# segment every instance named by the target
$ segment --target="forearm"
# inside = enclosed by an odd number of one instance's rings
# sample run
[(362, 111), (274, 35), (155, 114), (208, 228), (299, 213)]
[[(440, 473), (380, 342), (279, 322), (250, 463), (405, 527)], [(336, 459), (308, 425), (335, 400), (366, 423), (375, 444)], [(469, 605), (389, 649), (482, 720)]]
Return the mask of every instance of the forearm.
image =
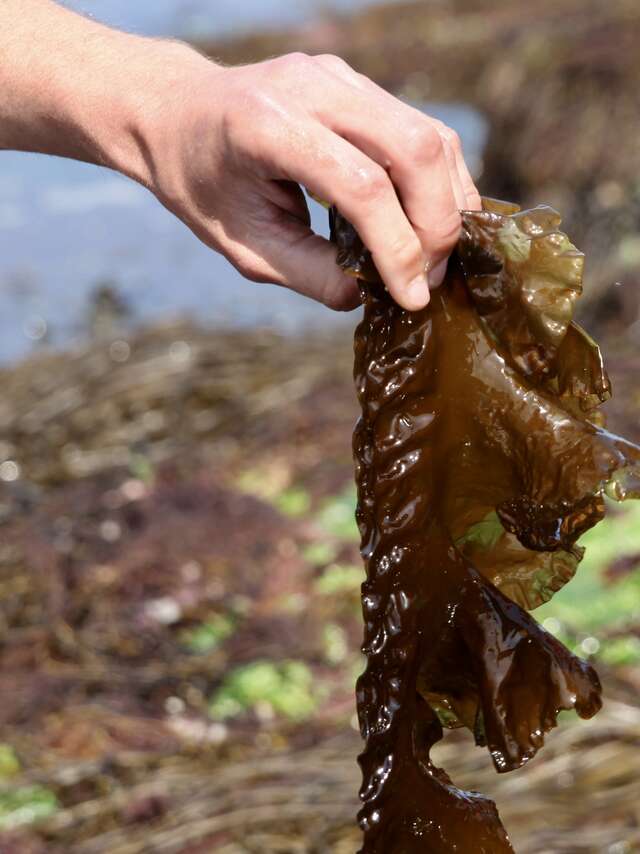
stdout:
[(113, 30), (77, 15), (49, 0), (3, 0), (0, 4), (0, 148), (53, 154), (108, 166), (146, 184), (150, 182), (154, 167), (152, 155), (145, 142), (146, 125), (151, 122), (161, 100), (165, 109), (171, 98), (171, 65), (184, 75), (184, 56), (192, 52), (194, 61), (205, 61), (183, 44), (144, 38)]

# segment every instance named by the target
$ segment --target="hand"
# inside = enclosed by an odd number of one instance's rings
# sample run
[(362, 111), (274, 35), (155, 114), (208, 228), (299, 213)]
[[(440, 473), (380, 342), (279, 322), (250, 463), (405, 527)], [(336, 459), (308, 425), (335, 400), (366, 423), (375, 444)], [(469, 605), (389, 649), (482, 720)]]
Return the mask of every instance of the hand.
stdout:
[(310, 230), (308, 210), (300, 185), (337, 207), (353, 223), (366, 243), (391, 294), (405, 309), (420, 309), (429, 301), (428, 285), (437, 286), (444, 276), (448, 256), (457, 241), (461, 224), (459, 209), (478, 209), (481, 201), (466, 166), (457, 134), (440, 122), (399, 101), (336, 57), (293, 54), (253, 65), (222, 68), (186, 48), (180, 65), (173, 54), (171, 87), (160, 73), (141, 125), (150, 166), (146, 184), (203, 242), (222, 253), (249, 280), (281, 284), (337, 309), (349, 309), (360, 303), (356, 283), (335, 265), (335, 248)]
[(222, 68), (180, 42), (142, 38), (118, 32), (77, 15), (48, 0), (2, 0), (0, 7), (0, 148), (35, 151), (86, 160), (113, 168), (144, 184), (209, 246), (221, 252), (249, 279), (282, 284), (336, 308), (352, 308), (359, 302), (355, 282), (336, 267), (334, 247), (311, 231), (308, 212), (300, 184), (337, 207), (356, 227), (366, 243), (391, 294), (407, 309), (421, 309), (429, 299), (426, 272), (430, 286), (439, 284), (460, 229), (459, 209), (479, 208), (480, 200), (463, 159), (458, 136), (443, 124), (400, 102), (336, 57), (294, 54), (254, 65)]

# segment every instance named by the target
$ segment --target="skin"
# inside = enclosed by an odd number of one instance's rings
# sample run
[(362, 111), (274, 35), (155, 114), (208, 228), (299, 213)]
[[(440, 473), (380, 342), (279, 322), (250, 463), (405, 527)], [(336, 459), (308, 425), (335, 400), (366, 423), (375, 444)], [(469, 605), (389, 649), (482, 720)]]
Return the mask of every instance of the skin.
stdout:
[(480, 209), (480, 199), (466, 166), (458, 135), (442, 123), (401, 102), (335, 56), (288, 55), (251, 65), (223, 68), (181, 42), (140, 37), (109, 29), (46, 0), (2, 0), (0, 7), (0, 148), (59, 155), (109, 167), (143, 184), (208, 246), (222, 253), (247, 279), (284, 285), (336, 309), (351, 309), (360, 302), (356, 282), (335, 265), (335, 248), (310, 230), (308, 210), (300, 185), (338, 208), (352, 221), (371, 250), (383, 280), (394, 299), (408, 311), (423, 308), (429, 300), (429, 288), (442, 283), (448, 256), (459, 238), (461, 209)]

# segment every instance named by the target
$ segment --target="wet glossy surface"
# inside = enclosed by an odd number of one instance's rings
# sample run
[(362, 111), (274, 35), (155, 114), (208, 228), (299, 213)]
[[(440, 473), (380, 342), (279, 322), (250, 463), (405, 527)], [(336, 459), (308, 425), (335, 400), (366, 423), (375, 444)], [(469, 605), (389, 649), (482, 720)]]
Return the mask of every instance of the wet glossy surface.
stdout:
[(490, 752), (498, 772), (514, 770), (534, 756), (562, 709), (574, 709), (583, 717), (593, 716), (601, 707), (600, 684), (595, 671), (540, 627), (526, 611), (542, 603), (571, 578), (583, 554), (576, 539), (605, 515), (604, 497), (640, 497), (640, 448), (604, 431), (596, 406), (611, 394), (597, 346), (571, 321), (573, 305), (580, 293), (583, 257), (558, 229), (559, 217), (548, 207), (517, 213), (517, 207), (486, 200), (484, 213), (465, 213), (463, 233), (445, 282), (425, 310), (411, 314), (399, 308), (382, 287), (371, 259), (349, 224), (334, 212), (332, 233), (339, 247), (338, 262), (360, 278), (366, 313), (355, 337), (355, 381), (363, 413), (354, 433), (359, 523), (367, 575), (362, 591), (367, 667), (357, 686), (358, 711), (365, 748), (360, 760), (363, 773), (361, 823), (364, 833), (363, 854), (410, 854), (414, 852), (508, 852), (512, 850), (493, 803), (476, 793), (462, 792), (430, 761), (429, 751), (446, 726), (466, 726)]

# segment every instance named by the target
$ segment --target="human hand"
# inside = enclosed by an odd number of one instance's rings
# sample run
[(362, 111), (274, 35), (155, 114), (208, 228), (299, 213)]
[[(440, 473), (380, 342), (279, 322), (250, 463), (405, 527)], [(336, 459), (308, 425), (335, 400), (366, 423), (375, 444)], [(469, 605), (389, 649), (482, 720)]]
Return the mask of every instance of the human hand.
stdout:
[(334, 205), (357, 227), (393, 297), (406, 309), (419, 309), (429, 301), (429, 286), (438, 286), (444, 277), (447, 257), (457, 242), (461, 222), (459, 209), (480, 209), (480, 199), (466, 166), (457, 134), (440, 122), (401, 102), (334, 56), (289, 55), (252, 65), (221, 68), (188, 48), (173, 44), (170, 67), (171, 86), (160, 72), (146, 97), (140, 125), (149, 168), (143, 183), (206, 244), (221, 252), (249, 280), (281, 284), (337, 309), (350, 309), (360, 303), (356, 283), (335, 265), (335, 247), (311, 231), (309, 213), (300, 185)]
[(426, 274), (432, 287), (444, 277), (447, 256), (457, 241), (461, 223), (459, 209), (480, 208), (480, 200), (463, 159), (459, 139), (453, 131), (390, 95), (336, 57), (293, 54), (253, 65), (222, 68), (181, 42), (144, 38), (112, 30), (47, 0), (2, 0), (0, 16), (0, 147), (70, 157), (111, 167), (144, 184), (204, 242), (225, 255), (248, 279), (282, 284), (336, 308), (352, 308), (359, 302), (356, 283), (335, 265), (335, 248), (312, 231), (301, 185), (338, 208), (357, 227), (393, 297), (407, 309), (423, 308), (429, 297)]

